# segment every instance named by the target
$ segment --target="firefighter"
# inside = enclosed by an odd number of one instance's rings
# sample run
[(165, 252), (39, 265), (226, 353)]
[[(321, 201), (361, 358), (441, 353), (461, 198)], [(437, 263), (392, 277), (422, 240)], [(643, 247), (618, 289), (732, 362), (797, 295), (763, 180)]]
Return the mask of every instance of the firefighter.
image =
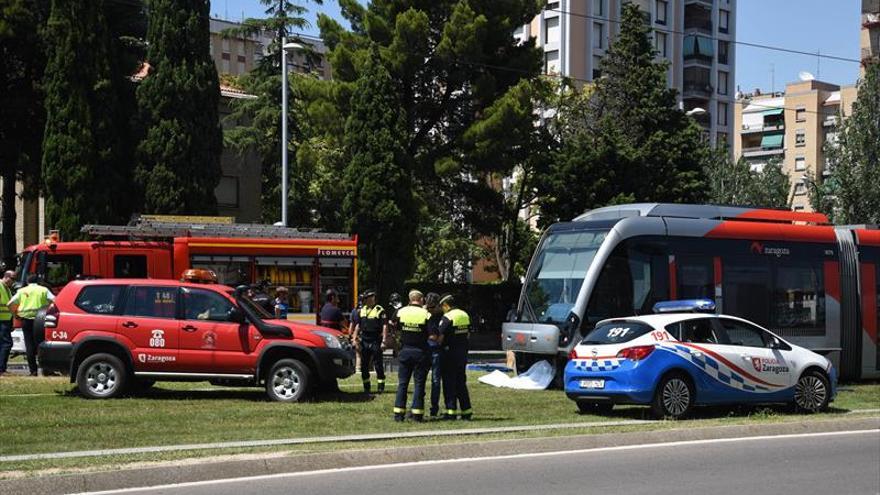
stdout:
[(427, 294), (425, 298), (425, 308), (430, 312), (431, 316), (427, 324), (428, 334), (428, 344), (431, 354), (431, 378), (430, 407), (429, 412), (431, 417), (436, 417), (439, 413), (440, 396), (442, 379), (442, 370), (441, 366), (442, 356), (442, 351), (439, 326), (443, 316), (442, 310), (439, 305), (440, 295), (432, 292)]
[[(381, 305), (376, 304), (376, 293), (370, 290), (363, 294), (363, 305), (358, 312), (357, 323), (353, 329), (352, 339), (357, 345), (360, 357), (362, 380), (365, 394), (371, 392), (370, 372), (371, 362), (375, 367), (377, 378), (377, 389), (378, 393), (384, 392), (385, 384), (385, 377), (383, 355), (388, 329), (385, 311)], [(356, 321), (353, 316), (352, 321)]]
[(427, 323), (430, 317), (430, 313), (422, 307), (423, 295), (419, 290), (410, 290), (409, 295), (409, 305), (403, 307), (397, 312), (400, 328), (401, 349), (399, 355), (399, 368), (398, 385), (394, 409), (394, 421), (404, 421), (407, 401), (407, 391), (410, 379), (414, 378), (414, 389), (411, 410), (411, 416), (414, 421), (421, 422), (424, 418), (424, 406), (425, 386), (428, 370), (430, 366), (430, 353), (428, 349), (428, 343)]
[(339, 298), (335, 290), (331, 289), (328, 289), (325, 294), (325, 303), (320, 311), (319, 320), (319, 325), (341, 331), (344, 327), (345, 319), (343, 314), (339, 306)]
[(34, 331), (34, 320), (38, 311), (54, 299), (54, 295), (45, 287), (39, 284), (39, 275), (33, 274), (28, 277), (28, 285), (17, 292), (8, 302), (8, 308), (22, 320), (22, 330), (24, 338), (28, 365), (31, 376), (37, 376), (37, 355), (38, 347), (44, 339), (44, 335), (37, 335)]
[(453, 296), (448, 294), (441, 298), (439, 303), (444, 315), (440, 323), (440, 331), (444, 352), (442, 362), (443, 375), (442, 379), (446, 409), (443, 419), (450, 420), (456, 419), (456, 414), (460, 414), (461, 419), (469, 421), (472, 417), (472, 412), (469, 394), (466, 381), (466, 372), (468, 349), (468, 334), (470, 330), (470, 316), (464, 311), (457, 308)]

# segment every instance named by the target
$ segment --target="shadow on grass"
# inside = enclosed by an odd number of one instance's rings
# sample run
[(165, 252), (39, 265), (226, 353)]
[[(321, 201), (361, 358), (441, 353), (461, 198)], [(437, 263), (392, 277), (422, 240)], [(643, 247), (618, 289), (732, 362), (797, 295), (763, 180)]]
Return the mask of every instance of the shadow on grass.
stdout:
[[(719, 406), (702, 406), (696, 407), (688, 414), (686, 419), (693, 420), (720, 419), (725, 418), (749, 418), (799, 416), (810, 416), (810, 414), (795, 412), (791, 405), (780, 404), (776, 405), (741, 405)], [(593, 416), (607, 420), (656, 420), (648, 407), (624, 406), (626, 408), (616, 408), (606, 415), (599, 415), (574, 411), (581, 416)], [(827, 414), (846, 414), (852, 411), (848, 409), (831, 406), (822, 413)]]
[[(239, 388), (227, 389), (220, 388), (208, 390), (180, 390), (164, 389), (160, 387), (154, 387), (145, 391), (131, 392), (124, 394), (125, 398), (143, 399), (160, 401), (197, 400), (241, 400), (251, 402), (270, 402), (262, 388), (243, 389)], [(311, 397), (305, 402), (326, 402), (349, 403), (369, 402), (375, 400), (375, 397), (359, 393), (331, 392), (321, 392), (316, 396)], [(57, 392), (58, 396), (83, 398), (75, 387), (67, 390)]]

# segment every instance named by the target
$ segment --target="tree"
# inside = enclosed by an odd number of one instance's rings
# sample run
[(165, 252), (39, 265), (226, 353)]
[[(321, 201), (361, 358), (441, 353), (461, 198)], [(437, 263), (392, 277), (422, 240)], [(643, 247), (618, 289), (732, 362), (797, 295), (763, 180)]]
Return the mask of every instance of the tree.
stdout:
[(374, 287), (380, 295), (386, 296), (400, 287), (412, 270), (417, 211), (412, 196), (411, 170), (404, 148), (406, 133), (403, 114), (393, 91), (391, 76), (379, 61), (378, 50), (374, 50), (374, 58), (368, 62), (362, 75), (358, 80), (351, 101), (351, 112), (346, 123), (344, 139), (348, 163), (345, 172), (346, 195), (345, 210), (350, 221), (350, 230), (358, 235), (361, 244), (362, 272), (365, 283)]
[(541, 186), (541, 219), (543, 223), (572, 218), (586, 210), (603, 205), (637, 201), (699, 202), (704, 198), (705, 184), (702, 168), (710, 150), (701, 141), (701, 131), (694, 121), (677, 108), (676, 92), (666, 84), (667, 63), (657, 61), (642, 14), (634, 3), (623, 8), (621, 30), (602, 62), (602, 75), (583, 98), (586, 104), (559, 116), (561, 145)]
[(103, 11), (103, 0), (52, 0), (47, 30), (48, 60), (45, 71), (45, 97), (46, 125), (43, 139), (42, 178), (46, 201), (46, 223), (51, 228), (58, 228), (67, 239), (80, 237), (79, 229), (83, 223), (114, 223), (126, 220), (130, 206), (130, 169), (124, 153), (124, 137), (127, 124), (119, 107), (119, 89), (120, 77), (111, 61), (111, 41)]
[(46, 62), (44, 46), (41, 35), (48, 17), (49, 5), (48, 0), (0, 0), (0, 106), (3, 110), (3, 117), (0, 121), (0, 177), (3, 181), (2, 200), (2, 242), (0, 248), (3, 257), (10, 266), (16, 250), (16, 181), (24, 181), (23, 195), (27, 199), (33, 199), (39, 189), (40, 164), (43, 129), (45, 125), (45, 114), (42, 102), (41, 81)]
[(137, 90), (137, 101), (141, 112), (142, 138), (137, 151), (136, 180), (143, 194), (145, 211), (152, 213), (212, 214), (216, 212), (216, 199), (214, 191), (219, 182), (221, 173), (222, 132), (218, 121), (219, 83), (215, 66), (209, 52), (209, 0), (151, 0), (147, 58), (150, 70)]
[[(520, 43), (510, 35), (516, 27), (530, 22), (544, 5), (539, 0), (516, 0), (501, 2), (458, 0), (437, 0), (429, 2), (402, 2), (390, 0), (377, 0), (364, 5), (355, 0), (340, 0), (342, 15), (350, 22), (351, 29), (347, 30), (334, 20), (322, 15), (318, 21), (322, 37), (329, 48), (334, 74), (333, 89), (325, 92), (332, 100), (328, 103), (345, 116), (355, 111), (347, 103), (352, 83), (360, 79), (372, 62), (373, 52), (377, 46), (381, 64), (391, 76), (390, 89), (404, 116), (403, 151), (412, 172), (419, 226), (435, 225), (435, 219), (442, 218), (444, 230), (455, 235), (455, 242), (442, 242), (435, 246), (419, 245), (419, 274), (450, 274), (457, 271), (449, 267), (468, 267), (477, 249), (463, 249), (460, 240), (494, 237), (502, 231), (501, 222), (509, 220), (506, 195), (499, 189), (501, 179), (527, 163), (500, 156), (478, 159), (478, 153), (485, 157), (483, 136), (523, 135), (515, 127), (533, 121), (533, 114), (524, 119), (528, 89), (517, 85), (541, 73), (541, 55), (532, 42)], [(448, 259), (443, 268), (430, 269), (439, 251), (460, 259)], [(499, 99), (510, 93), (509, 99), (502, 104)], [(481, 127), (488, 118), (496, 121)]]
[(790, 207), (790, 197), (791, 184), (789, 176), (783, 171), (781, 162), (777, 159), (772, 159), (759, 170), (751, 171), (751, 165), (743, 158), (733, 162), (726, 150), (715, 150), (705, 169), (708, 186), (708, 201), (717, 204), (745, 206), (785, 208)]
[(868, 63), (863, 79), (859, 83), (857, 100), (853, 103), (852, 114), (842, 122), (837, 141), (825, 143), (826, 164), (831, 174), (819, 185), (815, 179), (809, 179), (811, 202), (814, 208), (829, 215), (834, 223), (845, 224), (880, 223), (880, 62)]

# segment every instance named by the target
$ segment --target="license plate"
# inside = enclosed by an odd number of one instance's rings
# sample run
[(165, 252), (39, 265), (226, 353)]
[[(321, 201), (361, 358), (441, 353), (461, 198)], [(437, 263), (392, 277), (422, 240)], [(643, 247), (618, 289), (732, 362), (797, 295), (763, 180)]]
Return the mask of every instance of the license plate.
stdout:
[(580, 387), (586, 389), (600, 389), (604, 388), (605, 380), (603, 379), (597, 379), (593, 380), (580, 380)]

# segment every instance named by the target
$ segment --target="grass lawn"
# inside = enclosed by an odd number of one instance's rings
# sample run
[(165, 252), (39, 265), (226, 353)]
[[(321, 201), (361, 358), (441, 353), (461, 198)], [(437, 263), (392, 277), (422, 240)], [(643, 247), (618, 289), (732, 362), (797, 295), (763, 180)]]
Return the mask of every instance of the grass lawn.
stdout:
[[(585, 423), (614, 419), (650, 419), (645, 408), (619, 407), (609, 416), (579, 415), (575, 404), (560, 391), (519, 391), (495, 388), (476, 382), (481, 373), (470, 373), (469, 378), (475, 419), (471, 423), (432, 421), (421, 424), (409, 422), (398, 424), (391, 420), (396, 376), (389, 376), (389, 392), (369, 398), (360, 392), (359, 375), (340, 382), (342, 393), (322, 396), (319, 401), (299, 404), (279, 404), (266, 401), (262, 389), (212, 387), (206, 383), (160, 383), (151, 391), (137, 396), (107, 401), (85, 400), (78, 396), (67, 378), (5, 376), (0, 379), (0, 429), (3, 433), (0, 455), (242, 440), (289, 438), (347, 434), (580, 422)], [(782, 408), (699, 408), (695, 417), (687, 422), (663, 422), (678, 427), (691, 423), (722, 424), (760, 420), (782, 421), (806, 418), (789, 414)], [(808, 418), (824, 418), (852, 410), (880, 408), (880, 384), (844, 385), (830, 412)], [(85, 458), (21, 463), (0, 463), (0, 476), (13, 470), (95, 464), (95, 458)], [(171, 459), (219, 454), (215, 450), (144, 456), (122, 456), (118, 460)], [(281, 447), (287, 451), (300, 451), (341, 447), (337, 446)], [(258, 452), (270, 449), (238, 449), (222, 453)], [(433, 440), (425, 439), (394, 444), (426, 443)], [(578, 430), (562, 430), (551, 434), (572, 434)], [(457, 441), (453, 437), (432, 441)], [(494, 438), (512, 438), (507, 433)]]

